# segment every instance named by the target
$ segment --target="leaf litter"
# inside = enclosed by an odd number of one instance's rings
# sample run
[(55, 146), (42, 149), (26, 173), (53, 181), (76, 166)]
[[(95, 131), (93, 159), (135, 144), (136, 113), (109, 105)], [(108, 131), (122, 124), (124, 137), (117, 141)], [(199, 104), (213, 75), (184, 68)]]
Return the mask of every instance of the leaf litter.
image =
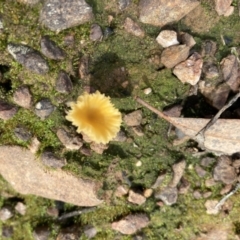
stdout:
[(234, 103), (240, 96), (240, 92), (238, 92), (228, 103), (224, 105), (212, 119), (196, 118), (186, 118), (174, 117), (168, 116), (163, 113), (150, 105), (139, 97), (136, 97), (136, 101), (158, 115), (159, 117), (164, 119), (173, 125), (178, 129), (182, 131), (188, 138), (197, 141), (200, 147), (204, 150), (215, 153), (217, 155), (225, 154), (230, 155), (240, 151), (240, 120), (236, 119), (219, 119), (222, 113)]

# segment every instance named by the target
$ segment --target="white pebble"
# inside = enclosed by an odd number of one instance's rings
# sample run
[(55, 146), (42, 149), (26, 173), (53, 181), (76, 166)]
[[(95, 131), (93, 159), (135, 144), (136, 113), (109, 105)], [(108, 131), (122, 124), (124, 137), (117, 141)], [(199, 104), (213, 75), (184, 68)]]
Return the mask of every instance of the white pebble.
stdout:
[(142, 91), (147, 95), (151, 93), (152, 91), (152, 89), (151, 88), (147, 88)]
[(175, 31), (169, 30), (164, 30), (160, 32), (156, 39), (159, 44), (163, 47), (165, 48), (170, 46), (179, 44), (179, 43), (177, 39), (177, 33)]
[(135, 165), (138, 167), (142, 166), (142, 162), (140, 161), (141, 160), (137, 161)]

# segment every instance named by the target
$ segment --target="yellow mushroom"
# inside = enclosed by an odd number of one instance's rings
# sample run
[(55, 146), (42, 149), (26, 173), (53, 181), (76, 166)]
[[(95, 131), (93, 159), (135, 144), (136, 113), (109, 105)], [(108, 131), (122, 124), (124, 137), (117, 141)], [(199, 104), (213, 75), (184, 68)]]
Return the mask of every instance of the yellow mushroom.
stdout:
[(120, 129), (121, 121), (122, 121), (121, 114), (114, 106), (111, 102), (109, 97), (107, 97), (103, 94), (98, 91), (92, 94), (86, 93), (82, 94), (84, 95), (79, 96), (76, 103), (70, 103), (71, 109), (67, 114), (66, 119), (72, 122), (73, 125), (77, 127), (77, 132), (86, 134), (91, 140), (97, 143), (101, 143), (106, 144), (116, 136)]

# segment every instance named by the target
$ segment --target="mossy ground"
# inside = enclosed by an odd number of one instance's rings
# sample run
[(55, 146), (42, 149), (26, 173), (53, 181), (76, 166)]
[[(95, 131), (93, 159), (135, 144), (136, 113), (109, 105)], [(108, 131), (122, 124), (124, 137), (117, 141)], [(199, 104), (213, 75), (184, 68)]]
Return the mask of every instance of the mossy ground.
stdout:
[[(12, 102), (12, 95), (16, 88), (24, 84), (30, 87), (35, 102), (44, 97), (49, 97), (56, 107), (55, 112), (47, 119), (42, 121), (30, 110), (20, 109), (14, 117), (8, 121), (0, 121), (0, 145), (11, 144), (26, 147), (26, 143), (17, 140), (12, 130), (18, 125), (26, 126), (31, 133), (39, 139), (41, 143), (39, 154), (47, 147), (67, 158), (68, 163), (65, 170), (77, 175), (93, 178), (103, 181), (102, 196), (111, 195), (118, 185), (115, 176), (118, 172), (125, 172), (125, 184), (129, 184), (132, 188), (145, 189), (150, 187), (162, 171), (171, 175), (171, 165), (182, 159), (186, 159), (188, 166), (184, 175), (192, 185), (188, 194), (179, 196), (177, 204), (170, 206), (157, 207), (155, 198), (149, 198), (143, 206), (135, 206), (123, 199), (112, 198), (111, 201), (93, 211), (74, 218), (74, 223), (81, 227), (87, 224), (93, 225), (99, 230), (96, 239), (132, 239), (132, 236), (121, 236), (109, 228), (109, 224), (114, 220), (135, 212), (148, 213), (152, 223), (142, 231), (149, 239), (195, 239), (198, 233), (217, 226), (226, 226), (229, 230), (229, 239), (234, 239), (234, 232), (239, 233), (240, 226), (239, 213), (240, 206), (238, 193), (230, 199), (234, 205), (229, 214), (213, 216), (206, 214), (203, 199), (197, 200), (192, 197), (191, 191), (195, 189), (202, 191), (207, 190), (204, 183), (205, 179), (211, 175), (212, 168), (208, 168), (208, 174), (203, 180), (197, 176), (193, 168), (199, 161), (184, 150), (186, 146), (176, 147), (172, 146), (171, 140), (167, 140), (168, 123), (158, 118), (148, 110), (143, 108), (144, 137), (137, 137), (128, 127), (123, 124), (122, 128), (129, 140), (123, 143), (112, 142), (109, 148), (102, 155), (94, 154), (89, 158), (77, 152), (65, 152), (60, 142), (56, 136), (56, 129), (60, 126), (66, 125), (74, 129), (65, 119), (66, 101), (75, 100), (78, 95), (82, 93), (83, 82), (78, 75), (78, 67), (80, 56), (89, 55), (91, 59), (90, 71), (93, 77), (91, 81), (93, 87), (105, 89), (112, 98), (113, 103), (125, 114), (141, 107), (132, 98), (138, 95), (157, 108), (161, 109), (166, 106), (181, 101), (186, 97), (189, 86), (182, 84), (172, 75), (171, 71), (149, 63), (150, 57), (161, 54), (161, 49), (154, 39), (161, 29), (139, 23), (146, 33), (146, 37), (142, 39), (127, 34), (122, 27), (125, 17), (129, 16), (137, 21), (137, 1), (133, 1), (133, 6), (123, 13), (118, 10), (117, 1), (99, 0), (88, 1), (93, 8), (96, 22), (103, 28), (109, 26), (108, 15), (115, 17), (110, 25), (114, 30), (114, 34), (100, 42), (96, 43), (89, 42), (90, 23), (63, 31), (57, 34), (48, 30), (39, 24), (38, 19), (41, 4), (29, 7), (12, 0), (1, 0), (0, 5), (0, 11), (3, 20), (4, 30), (0, 35), (0, 69), (4, 76), (3, 80), (0, 84), (0, 96)], [(33, 196), (23, 196), (16, 193), (11, 188), (4, 180), (0, 178), (0, 185), (1, 193), (10, 193), (14, 198), (0, 197), (0, 207), (7, 204), (14, 204), (18, 198), (23, 200), (27, 207), (27, 212), (25, 216), (16, 215), (5, 223), (0, 223), (0, 226), (7, 225), (14, 227), (13, 240), (32, 239), (32, 230), (39, 225), (47, 225), (52, 231), (51, 239), (55, 239), (61, 224), (46, 214), (47, 207), (55, 205), (53, 201)], [(67, 58), (60, 62), (49, 60), (50, 71), (47, 75), (41, 76), (31, 73), (15, 62), (6, 50), (8, 42), (24, 43), (39, 51), (40, 37), (48, 34), (61, 47), (67, 52)], [(230, 47), (239, 45), (239, 31), (240, 23), (238, 14), (236, 9), (234, 15), (227, 18), (221, 17), (208, 32), (192, 32), (193, 36), (197, 42), (195, 48), (199, 49), (203, 41), (210, 38), (218, 43), (219, 49), (217, 57), (219, 61), (230, 52)], [(105, 80), (110, 73), (120, 67), (124, 67), (127, 72), (127, 78), (130, 87), (125, 93), (109, 89)], [(74, 91), (68, 97), (58, 93), (54, 90), (55, 80), (60, 69), (66, 70), (70, 74), (74, 84)], [(211, 1), (201, 0), (202, 7), (207, 15), (215, 14)], [(76, 42), (73, 47), (65, 47), (64, 42), (64, 37), (73, 34)], [(178, 30), (192, 31), (186, 22), (182, 21), (172, 27)], [(211, 198), (221, 199), (219, 192), (221, 184), (208, 189), (213, 192)], [(227, 37), (231, 40), (229, 44), (224, 46), (221, 41), (221, 34)], [(152, 90), (151, 95), (145, 95), (142, 90), (150, 86)], [(75, 206), (65, 205), (66, 211), (74, 210)], [(138, 160), (142, 162), (142, 167), (135, 167)], [(114, 167), (109, 173), (109, 166), (114, 163)], [(80, 239), (87, 239), (83, 235)]]

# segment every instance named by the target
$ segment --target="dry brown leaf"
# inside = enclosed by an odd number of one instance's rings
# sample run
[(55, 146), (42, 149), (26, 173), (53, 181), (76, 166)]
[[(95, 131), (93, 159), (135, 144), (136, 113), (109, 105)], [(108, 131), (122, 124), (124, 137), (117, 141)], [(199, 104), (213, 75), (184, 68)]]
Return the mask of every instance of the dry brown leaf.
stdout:
[(103, 201), (97, 198), (97, 191), (100, 186), (99, 182), (87, 180), (73, 176), (73, 175), (62, 170), (61, 169), (53, 170), (48, 169), (42, 165), (39, 161), (35, 159), (35, 155), (28, 150), (17, 146), (0, 146), (0, 173), (12, 186), (15, 190), (22, 194), (32, 194), (69, 203), (80, 206), (95, 206), (101, 204)]
[(197, 141), (200, 145), (202, 147), (209, 151), (213, 152), (217, 154), (232, 154), (240, 151), (240, 120), (236, 119), (219, 119), (211, 126), (204, 132), (204, 140), (197, 137), (198, 133), (209, 123), (211, 119), (195, 118), (180, 118), (170, 117), (164, 114), (158, 110), (154, 108), (139, 98), (136, 98), (136, 101), (149, 109), (154, 112), (160, 117), (172, 124), (190, 138)]
[[(227, 154), (232, 154), (240, 151), (240, 121), (236, 119), (218, 119), (209, 129), (205, 131), (204, 138), (205, 136), (203, 145), (206, 150), (213, 152)], [(195, 136), (202, 130), (211, 119), (193, 118), (171, 118), (171, 123), (176, 127), (181, 130), (184, 134), (195, 140)]]

